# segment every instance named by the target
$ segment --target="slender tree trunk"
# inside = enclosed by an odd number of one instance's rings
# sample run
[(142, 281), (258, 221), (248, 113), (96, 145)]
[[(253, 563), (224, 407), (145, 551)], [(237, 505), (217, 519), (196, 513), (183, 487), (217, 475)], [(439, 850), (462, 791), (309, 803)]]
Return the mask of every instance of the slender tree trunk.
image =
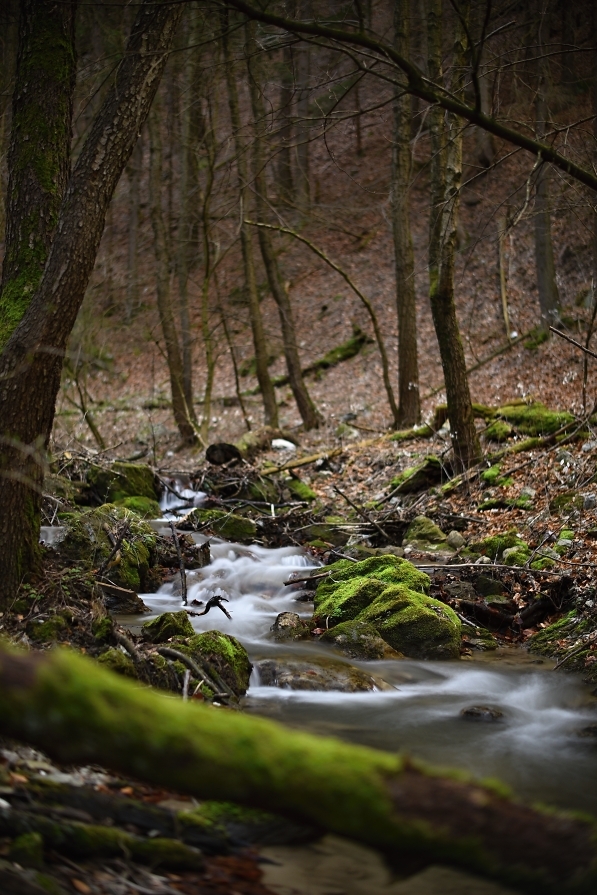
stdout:
[(129, 164), (127, 168), (129, 180), (128, 237), (128, 250), (127, 283), (125, 307), (125, 322), (129, 324), (139, 308), (139, 271), (138, 264), (139, 242), (140, 188), (141, 174), (143, 155), (143, 147), (142, 136), (140, 135)]
[[(593, 165), (597, 167), (597, 3), (594, 3), (592, 9), (592, 37), (593, 41), (592, 64), (592, 101), (593, 123), (593, 138), (594, 142), (593, 157)], [(597, 303), (597, 194), (593, 192), (591, 196), (593, 226), (592, 249), (593, 280), (592, 287), (592, 300), (593, 304)]]
[(278, 427), (278, 411), (274, 389), (269, 374), (266, 342), (255, 274), (253, 244), (249, 226), (245, 223), (249, 202), (249, 179), (246, 142), (242, 136), (238, 94), (227, 29), (227, 21), (223, 20), (222, 36), (231, 122), (234, 135), (239, 181), (240, 205), (241, 215), (240, 232), (245, 278), (256, 363), (257, 377), (264, 405), (264, 424), (274, 427)]
[(193, 341), (190, 316), (188, 293), (189, 263), (192, 235), (191, 207), (193, 201), (197, 202), (197, 196), (191, 197), (193, 156), (197, 148), (192, 143), (192, 106), (196, 100), (193, 91), (195, 76), (195, 57), (194, 44), (197, 38), (196, 20), (197, 16), (196, 6), (192, 6), (189, 11), (189, 35), (184, 67), (181, 106), (180, 193), (180, 207), (178, 223), (177, 267), (183, 374), (183, 389), (187, 406), (193, 408), (193, 373), (192, 350)]
[[(19, 253), (23, 253), (24, 269), (29, 271), (32, 299), (0, 355), (0, 542), (0, 608), (6, 610), (14, 601), (19, 584), (35, 563), (39, 530), (43, 458), (51, 433), (64, 353), (94, 266), (111, 197), (132, 152), (155, 93), (183, 6), (145, 0), (138, 9), (125, 55), (117, 69), (114, 83), (101, 107), (69, 179), (59, 214), (53, 212), (54, 192), (39, 201), (39, 188), (30, 192), (37, 229), (22, 242), (21, 213), (27, 210), (17, 200), (21, 178), (37, 170), (46, 173), (48, 159), (53, 163), (56, 178), (67, 164), (70, 132), (64, 107), (70, 105), (72, 94), (65, 87), (58, 111), (49, 106), (44, 79), (28, 82), (32, 54), (42, 51), (42, 61), (60, 15), (71, 9), (69, 4), (51, 4), (53, 15), (25, 17), (20, 39), (21, 74), (16, 88), (15, 105), (18, 113), (13, 125), (11, 169), (10, 224), (14, 254), (9, 264), (13, 283), (20, 275)], [(52, 133), (63, 131), (54, 153), (47, 156), (39, 122), (42, 107)], [(39, 282), (39, 254), (35, 255), (29, 269), (29, 236), (42, 253), (49, 251)], [(74, 54), (71, 27), (59, 38), (67, 62)], [(35, 122), (35, 139), (25, 140), (23, 128), (28, 120)], [(55, 230), (54, 240), (47, 235)]]
[[(284, 350), (290, 385), (301, 417), (306, 430), (317, 428), (323, 420), (310, 397), (303, 378), (297, 343), (294, 319), (289, 298), (272, 244), (271, 231), (259, 227), (258, 236), (262, 256), (270, 290), (278, 307), (283, 339)], [(267, 188), (265, 169), (264, 138), (263, 134), (265, 118), (265, 112), (262, 93), (262, 70), (254, 39), (254, 25), (249, 21), (246, 26), (247, 40), (249, 47), (247, 60), (254, 127), (253, 148), (253, 174), (256, 197), (256, 212), (258, 221), (265, 221), (268, 215)]]
[(293, 69), (293, 55), (291, 46), (285, 46), (283, 50), (283, 56), (280, 91), (279, 131), (278, 170), (278, 199), (284, 203), (293, 203), (293, 186), (291, 148), (293, 136), (292, 118), (293, 86), (294, 82)]
[[(431, 182), (432, 204), (430, 222), (429, 268), (431, 309), (440, 352), (445, 384), (455, 469), (467, 468), (481, 458), (481, 449), (475, 426), (466, 369), (465, 356), (458, 325), (454, 294), (454, 263), (457, 229), (457, 220), (462, 164), (462, 138), (460, 132), (461, 123), (455, 116), (445, 113), (436, 106), (429, 110), (431, 143)], [(430, 0), (428, 14), (429, 74), (434, 81), (442, 79), (442, 13), (441, 0)], [(461, 23), (455, 20), (454, 62), (455, 74), (451, 91), (462, 96), (464, 72), (464, 36)], [(459, 4), (463, 15), (468, 12), (468, 4)]]
[[(420, 421), (420, 403), (417, 340), (417, 315), (414, 273), (414, 259), (409, 215), (410, 211), (409, 195), (411, 168), (410, 134), (411, 130), (410, 97), (397, 87), (393, 105), (394, 135), (392, 159), (391, 205), (395, 263), (398, 335), (399, 425), (412, 426)], [(406, 55), (409, 51), (410, 11), (410, 0), (396, 0), (394, 7), (395, 50)]]
[[(309, 88), (310, 66), (310, 44), (305, 42), (298, 46), (296, 53), (297, 103), (296, 104), (297, 120), (295, 129), (296, 149), (296, 196), (297, 206), (303, 215), (308, 213), (311, 201), (310, 176), (309, 115), (310, 95)], [(304, 8), (300, 11), (304, 17), (310, 18), (312, 13), (310, 0), (306, 0), (301, 4)]]
[(175, 421), (184, 444), (196, 444), (198, 440), (196, 422), (193, 417), (193, 408), (187, 404), (183, 382), (184, 378), (182, 359), (170, 294), (170, 267), (168, 253), (168, 243), (161, 195), (163, 164), (160, 129), (160, 120), (158, 109), (154, 107), (149, 117), (150, 159), (149, 189), (150, 193), (150, 210), (154, 239), (156, 267), (157, 303), (164, 340), (171, 387), (172, 408)]
[[(556, 278), (555, 264), (551, 232), (551, 222), (549, 188), (549, 167), (544, 163), (539, 165), (536, 181), (536, 190), (534, 210), (535, 226), (535, 250), (536, 272), (541, 319), (540, 328), (548, 335), (550, 325), (554, 325), (559, 320), (560, 302)], [(544, 33), (545, 26), (542, 3), (538, 0), (537, 7), (537, 80), (536, 117), (536, 135), (538, 140), (543, 140), (546, 132), (547, 108), (545, 97), (548, 75), (545, 61), (542, 57), (544, 49)]]

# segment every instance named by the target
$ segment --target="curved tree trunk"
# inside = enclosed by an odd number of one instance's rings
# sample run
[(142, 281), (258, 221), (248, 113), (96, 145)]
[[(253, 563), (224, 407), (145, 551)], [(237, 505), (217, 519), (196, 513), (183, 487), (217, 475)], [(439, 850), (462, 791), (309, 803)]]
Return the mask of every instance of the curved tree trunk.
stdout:
[(227, 21), (223, 18), (222, 36), (231, 123), (235, 141), (236, 158), (239, 180), (240, 206), (241, 212), (240, 233), (245, 279), (245, 285), (247, 292), (255, 355), (257, 377), (264, 405), (264, 421), (267, 426), (278, 427), (278, 411), (274, 389), (269, 373), (266, 341), (256, 281), (253, 251), (253, 243), (250, 230), (244, 219), (248, 211), (249, 189), (249, 174), (246, 154), (247, 148), (246, 143), (242, 136), (238, 94), (227, 28)]
[[(397, 316), (398, 320), (398, 366), (399, 392), (398, 421), (400, 425), (412, 426), (420, 422), (421, 415), (419, 385), (417, 338), (417, 315), (414, 274), (414, 258), (409, 216), (410, 208), (409, 195), (411, 168), (410, 134), (411, 130), (411, 102), (409, 96), (397, 87), (393, 105), (394, 125), (392, 156), (391, 204), (395, 263)], [(394, 45), (400, 54), (409, 54), (410, 17), (410, 0), (397, 0), (394, 7)]]
[[(43, 274), (24, 315), (7, 342), (0, 357), (0, 439), (2, 446), (0, 473), (0, 609), (10, 607), (20, 582), (35, 561), (41, 499), (42, 459), (50, 437), (64, 353), (94, 265), (111, 197), (137, 140), (158, 85), (183, 5), (144, 0), (137, 13), (125, 54), (117, 70), (115, 82), (100, 109), (69, 180)], [(22, 97), (25, 107), (30, 95), (34, 110), (36, 97), (33, 90)], [(42, 164), (43, 153), (33, 156), (33, 163)], [(18, 128), (14, 140), (19, 140)]]
[[(290, 386), (306, 431), (317, 427), (324, 421), (309, 394), (303, 378), (300, 358), (297, 345), (294, 317), (289, 297), (280, 272), (270, 233), (267, 229), (258, 228), (258, 237), (262, 256), (270, 290), (278, 308), (282, 332), (284, 351)], [(246, 30), (249, 46), (247, 61), (254, 127), (253, 152), (253, 174), (255, 187), (257, 220), (264, 222), (268, 215), (267, 188), (265, 172), (264, 141), (263, 134), (265, 118), (265, 111), (261, 92), (262, 88), (261, 67), (259, 63), (258, 49), (254, 45), (254, 24), (248, 21)]]
[(183, 364), (173, 311), (170, 290), (170, 268), (168, 254), (167, 236), (161, 197), (163, 166), (159, 115), (157, 109), (153, 109), (149, 117), (150, 161), (149, 187), (150, 193), (150, 209), (154, 239), (156, 270), (157, 304), (165, 345), (171, 388), (172, 408), (175, 421), (184, 444), (191, 445), (198, 443), (197, 427), (194, 419), (192, 406), (188, 406), (185, 394)]
[(0, 647), (0, 732), (40, 747), (55, 759), (67, 763), (96, 763), (118, 772), (203, 799), (228, 800), (281, 814), (357, 840), (377, 849), (399, 868), (402, 858), (409, 862), (450, 864), (514, 886), (517, 891), (545, 895), (593, 895), (597, 881), (597, 822), (590, 817), (530, 808), (510, 798), (499, 784), (482, 784), (463, 774), (443, 774), (408, 758), (289, 729), (270, 720), (165, 698), (153, 691), (140, 688), (86, 658), (62, 649), (38, 654), (13, 654)]
[[(431, 185), (432, 199), (429, 252), (430, 304), (442, 362), (451, 432), (454, 465), (456, 469), (465, 469), (479, 460), (482, 456), (478, 435), (475, 427), (464, 353), (458, 325), (454, 295), (454, 262), (462, 162), (462, 148), (461, 123), (453, 114), (446, 114), (437, 105), (429, 109), (429, 122), (431, 141)], [(442, 77), (442, 0), (431, 0), (428, 15), (429, 74), (432, 80), (439, 81)], [(463, 93), (465, 63), (464, 34), (460, 22), (455, 20), (454, 61), (455, 75), (452, 91), (457, 97)], [(461, 3), (460, 10), (466, 15), (465, 5)]]

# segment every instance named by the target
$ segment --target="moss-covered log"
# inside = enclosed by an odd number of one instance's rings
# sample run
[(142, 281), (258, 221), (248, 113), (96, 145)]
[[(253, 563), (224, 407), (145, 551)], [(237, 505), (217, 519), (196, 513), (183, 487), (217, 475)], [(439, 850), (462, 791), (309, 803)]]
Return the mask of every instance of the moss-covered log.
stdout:
[(87, 659), (64, 651), (32, 655), (14, 653), (0, 649), (0, 732), (42, 747), (55, 758), (67, 762), (98, 762), (119, 771), (203, 798), (225, 799), (287, 815), (372, 845), (397, 862), (402, 855), (456, 865), (508, 883), (530, 893), (593, 893), (597, 882), (597, 826), (594, 820), (532, 809), (517, 803), (497, 785), (481, 784), (459, 773), (441, 775), (404, 757), (292, 731), (270, 721), (167, 700), (98, 668)]

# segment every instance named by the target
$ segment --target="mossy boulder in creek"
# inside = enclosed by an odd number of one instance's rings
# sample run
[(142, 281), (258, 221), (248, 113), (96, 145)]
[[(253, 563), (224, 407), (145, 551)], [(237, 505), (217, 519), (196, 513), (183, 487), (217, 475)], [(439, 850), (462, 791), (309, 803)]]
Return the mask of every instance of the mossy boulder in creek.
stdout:
[(353, 620), (365, 623), (373, 627), (380, 637), (396, 651), (413, 658), (458, 658), (460, 650), (461, 623), (455, 613), (446, 605), (428, 596), (430, 583), (429, 577), (415, 568), (411, 563), (391, 555), (370, 558), (357, 563), (342, 560), (328, 567), (331, 575), (320, 583), (315, 594), (314, 624), (330, 628), (341, 623)]
[(176, 612), (166, 612), (143, 624), (141, 630), (141, 638), (147, 642), (157, 644), (165, 643), (173, 637), (192, 637), (195, 633), (187, 613), (183, 610)]
[(366, 622), (357, 620), (341, 623), (326, 631), (320, 638), (322, 642), (331, 644), (343, 653), (351, 658), (359, 660), (372, 660), (405, 658), (402, 654), (391, 648), (387, 642), (382, 639), (374, 626)]
[(182, 531), (210, 531), (223, 539), (241, 543), (253, 541), (257, 535), (257, 527), (251, 519), (221, 510), (195, 508), (180, 520), (176, 527)]
[(211, 669), (215, 670), (236, 695), (244, 695), (248, 689), (252, 666), (246, 650), (236, 638), (216, 630), (211, 630), (206, 632), (195, 634), (191, 637), (184, 638), (174, 637), (170, 644), (177, 650), (193, 659), (206, 661)]
[(128, 497), (145, 497), (155, 501), (159, 497), (156, 487), (154, 472), (146, 465), (116, 461), (109, 467), (92, 466), (87, 473), (87, 485), (90, 492), (101, 502), (114, 503)]
[(134, 512), (142, 518), (147, 519), (153, 519), (160, 518), (162, 514), (159, 504), (155, 499), (142, 496), (131, 496), (115, 502), (115, 505), (121, 506)]
[[(137, 592), (145, 590), (145, 581), (155, 559), (156, 537), (150, 526), (140, 519), (138, 515), (123, 507), (107, 504), (83, 513), (60, 513), (60, 523), (66, 527), (66, 534), (56, 549), (61, 558), (66, 562), (86, 568), (100, 569), (105, 565), (102, 575), (117, 586)], [(126, 524), (127, 530), (112, 558), (108, 561)]]
[(403, 541), (403, 546), (409, 545), (417, 549), (428, 552), (454, 552), (448, 543), (447, 536), (431, 519), (420, 514), (410, 523)]

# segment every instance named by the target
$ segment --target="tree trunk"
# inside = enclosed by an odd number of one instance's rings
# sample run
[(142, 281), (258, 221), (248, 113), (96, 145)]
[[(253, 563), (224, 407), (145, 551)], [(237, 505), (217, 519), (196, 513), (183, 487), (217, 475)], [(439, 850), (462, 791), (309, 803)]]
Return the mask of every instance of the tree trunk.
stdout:
[(164, 338), (171, 388), (172, 408), (175, 421), (184, 444), (193, 445), (198, 442), (196, 423), (193, 417), (193, 408), (188, 406), (185, 396), (183, 366), (171, 299), (170, 288), (170, 269), (167, 236), (161, 194), (163, 167), (162, 151), (160, 131), (160, 119), (158, 108), (154, 107), (149, 117), (150, 159), (149, 189), (150, 193), (150, 210), (154, 239), (156, 270), (157, 303), (161, 326)]
[(79, 655), (63, 650), (19, 655), (0, 647), (0, 732), (44, 750), (56, 760), (69, 764), (98, 764), (116, 772), (198, 798), (224, 800), (277, 813), (356, 840), (380, 851), (395, 867), (433, 863), (449, 864), (506, 884), (521, 892), (545, 895), (589, 895), (595, 891), (597, 858), (596, 821), (585, 815), (528, 807), (507, 795), (499, 784), (483, 784), (463, 773), (443, 774), (409, 758), (285, 728), (270, 720), (171, 699), (139, 687)]
[(278, 200), (284, 203), (293, 203), (293, 187), (291, 147), (293, 137), (292, 116), (291, 110), (293, 99), (293, 87), (294, 81), (292, 48), (286, 45), (283, 50), (283, 59), (280, 80), (280, 112), (278, 163)]
[(223, 20), (222, 37), (231, 122), (235, 140), (241, 211), (240, 233), (246, 287), (255, 354), (257, 377), (264, 405), (264, 421), (266, 426), (278, 427), (278, 411), (273, 384), (270, 379), (268, 367), (268, 355), (254, 268), (253, 244), (250, 229), (245, 220), (249, 205), (249, 179), (246, 142), (242, 136), (238, 94), (230, 48), (227, 21)]
[(142, 136), (140, 135), (127, 169), (129, 180), (128, 238), (127, 286), (125, 308), (125, 322), (129, 324), (139, 308), (139, 280), (138, 257), (139, 247), (138, 243), (140, 204), (140, 186), (143, 155), (143, 147)]
[[(42, 277), (20, 323), (16, 326), (0, 357), (0, 438), (2, 445), (0, 476), (0, 609), (7, 609), (14, 600), (19, 583), (31, 569), (37, 554), (44, 454), (51, 433), (64, 353), (93, 269), (111, 196), (129, 159), (155, 94), (183, 6), (146, 0), (139, 8), (124, 57), (117, 68), (114, 84), (103, 103), (70, 176)], [(21, 146), (19, 125), (14, 126), (13, 184), (21, 152), (31, 152), (31, 168), (44, 165), (46, 157), (43, 142), (32, 140)], [(32, 85), (30, 90), (18, 96), (22, 119), (27, 120), (29, 100), (34, 117), (40, 100)], [(56, 12), (67, 7), (53, 4), (53, 17), (34, 17), (35, 29), (45, 22), (48, 29), (55, 28)], [(49, 230), (57, 221), (42, 208), (40, 216)], [(21, 58), (32, 49), (27, 44), (25, 28)], [(40, 232), (38, 243), (42, 248), (50, 243)], [(28, 257), (28, 243), (21, 243), (25, 261)], [(48, 47), (41, 34), (37, 46)]]
[[(298, 208), (304, 216), (308, 213), (311, 201), (310, 176), (310, 154), (309, 137), (310, 133), (309, 116), (309, 109), (310, 43), (303, 42), (296, 48), (296, 55), (297, 101), (296, 105), (297, 119), (294, 131), (297, 142), (296, 151), (296, 200)], [(300, 5), (304, 7), (301, 11), (304, 17), (311, 17), (311, 5), (310, 0), (306, 0)]]
[(16, 79), (12, 105), (12, 127), (8, 161), (9, 177), (6, 213), (5, 251), (0, 289), (0, 350), (5, 346), (11, 334), (23, 316), (39, 284), (55, 230), (69, 174), (73, 95), (76, 72), (74, 33), (76, 2), (66, 2), (58, 5), (52, 0), (23, 0), (21, 7)]
[[(431, 309), (442, 362), (451, 432), (454, 465), (457, 470), (467, 468), (481, 458), (481, 449), (475, 426), (466, 369), (465, 356), (458, 325), (454, 295), (454, 261), (462, 161), (462, 138), (460, 132), (461, 123), (455, 116), (435, 106), (429, 110), (431, 145), (431, 182), (432, 204), (430, 222), (429, 264)], [(434, 81), (442, 79), (442, 15), (441, 0), (431, 0), (428, 13), (429, 76)], [(455, 74), (451, 88), (456, 96), (462, 95), (465, 69), (464, 34), (460, 21), (456, 19), (453, 62)], [(469, 4), (460, 4), (460, 10), (466, 16)]]
[[(323, 421), (309, 394), (303, 378), (297, 343), (294, 319), (288, 293), (285, 287), (271, 239), (271, 231), (259, 227), (258, 236), (262, 256), (270, 290), (278, 308), (282, 332), (285, 358), (290, 385), (301, 417), (306, 430), (317, 428)], [(261, 90), (263, 81), (261, 68), (254, 40), (254, 25), (249, 21), (246, 26), (247, 40), (249, 45), (247, 61), (254, 127), (253, 146), (253, 175), (255, 188), (257, 221), (264, 221), (268, 215), (267, 186), (265, 172), (264, 141), (263, 133), (265, 118), (265, 112)]]
[[(420, 403), (417, 340), (417, 315), (414, 273), (414, 259), (409, 215), (410, 211), (409, 193), (411, 169), (411, 155), (410, 142), (411, 120), (410, 98), (398, 86), (393, 102), (394, 128), (392, 154), (391, 204), (395, 262), (398, 333), (399, 425), (412, 426), (420, 422)], [(394, 38), (396, 51), (408, 55), (410, 24), (410, 0), (397, 0), (394, 7)]]
[[(535, 266), (537, 273), (537, 289), (539, 293), (539, 306), (541, 313), (540, 328), (549, 336), (549, 326), (557, 323), (560, 316), (560, 299), (556, 277), (556, 268), (551, 237), (551, 218), (549, 196), (549, 167), (544, 163), (539, 165), (535, 187)], [(545, 91), (547, 84), (548, 74), (545, 61), (542, 57), (544, 49), (543, 31), (546, 25), (542, 18), (543, 7), (538, 3), (536, 8), (537, 16), (537, 72), (536, 131), (537, 139), (543, 141), (545, 136), (547, 117), (547, 104), (545, 100)]]

